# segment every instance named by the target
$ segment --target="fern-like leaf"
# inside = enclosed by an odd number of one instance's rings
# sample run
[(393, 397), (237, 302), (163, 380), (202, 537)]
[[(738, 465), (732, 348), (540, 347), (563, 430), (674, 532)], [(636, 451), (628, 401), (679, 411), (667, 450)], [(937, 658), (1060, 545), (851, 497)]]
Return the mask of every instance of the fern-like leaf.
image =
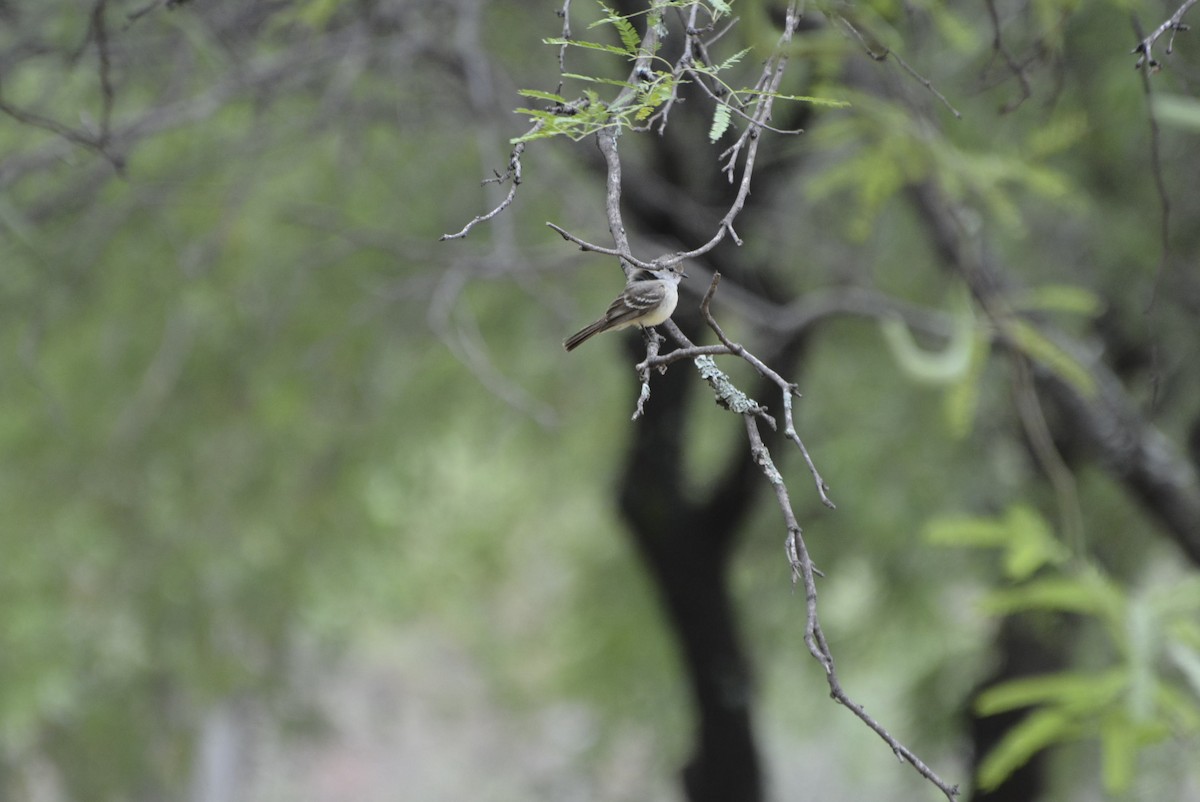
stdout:
[(593, 27), (603, 24), (610, 24), (615, 27), (624, 46), (626, 55), (636, 55), (640, 46), (640, 38), (636, 30), (626, 17), (619, 14), (602, 2), (598, 3), (607, 16), (588, 27)]
[(731, 119), (731, 113), (729, 107), (724, 104), (718, 104), (714, 110), (713, 121), (709, 133), (710, 142), (716, 142), (725, 132), (729, 128)]

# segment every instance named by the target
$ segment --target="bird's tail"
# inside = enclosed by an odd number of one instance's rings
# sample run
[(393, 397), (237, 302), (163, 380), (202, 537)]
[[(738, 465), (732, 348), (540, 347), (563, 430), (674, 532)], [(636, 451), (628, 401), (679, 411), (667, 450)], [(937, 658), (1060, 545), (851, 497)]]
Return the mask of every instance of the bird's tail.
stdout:
[(566, 351), (570, 352), (576, 348), (591, 337), (605, 330), (608, 320), (603, 317), (567, 338), (563, 344)]

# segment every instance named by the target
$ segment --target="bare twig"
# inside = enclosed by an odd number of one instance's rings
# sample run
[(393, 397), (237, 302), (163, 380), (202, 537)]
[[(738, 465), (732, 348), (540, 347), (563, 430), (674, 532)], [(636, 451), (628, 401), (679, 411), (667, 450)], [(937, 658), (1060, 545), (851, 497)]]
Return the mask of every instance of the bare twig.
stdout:
[(748, 114), (735, 104), (728, 102), (702, 80), (704, 74), (689, 70), (687, 74), (696, 78), (695, 83), (714, 101), (726, 106), (732, 114), (751, 124), (780, 135), (797, 135), (805, 133), (803, 129), (782, 129), (756, 120), (754, 116)]
[(151, 0), (147, 4), (127, 14), (126, 29), (136, 21), (165, 3), (166, 8), (173, 9), (179, 6), (186, 4), (189, 0)]
[(829, 487), (818, 471), (806, 447), (796, 431), (792, 411), (792, 396), (800, 397), (795, 384), (785, 380), (742, 346), (731, 341), (725, 334), (711, 313), (710, 304), (720, 279), (720, 273), (714, 273), (714, 277), (701, 305), (702, 314), (710, 327), (731, 353), (742, 358), (754, 367), (759, 374), (769, 379), (780, 387), (783, 400), (785, 429), (785, 436), (794, 442), (800, 450), (814, 480), (820, 499), (824, 505), (832, 509), (837, 508), (827, 494)]
[(788, 59), (788, 46), (799, 24), (800, 18), (797, 3), (793, 1), (788, 4), (783, 29), (774, 52), (765, 65), (756, 87), (762, 94), (757, 95), (751, 122), (736, 142), (720, 157), (727, 160), (724, 170), (732, 183), (737, 158), (744, 147), (746, 153), (742, 168), (742, 178), (736, 195), (730, 207), (720, 222), (720, 227), (710, 240), (697, 248), (681, 255), (685, 258), (695, 258), (712, 250), (728, 235), (738, 245), (743, 244), (732, 225), (742, 210), (749, 195), (753, 169), (756, 159), (761, 130), (770, 118), (775, 94), (781, 84)]
[(152, 0), (143, 6), (128, 13), (126, 17), (126, 29), (139, 19), (157, 8), (163, 4), (164, 0)]
[(1027, 357), (1017, 351), (1012, 358), (1014, 403), (1023, 428), (1029, 441), (1034, 457), (1049, 480), (1057, 501), (1060, 524), (1064, 540), (1077, 557), (1085, 553), (1085, 536), (1083, 515), (1075, 478), (1055, 443), (1033, 380), (1032, 367)]
[(569, 232), (560, 226), (552, 222), (546, 222), (547, 226), (558, 233), (564, 239), (579, 245), (580, 250), (600, 253), (621, 258), (631, 259), (627, 254), (623, 254), (616, 249), (599, 245), (583, 239)]
[(1172, 54), (1174, 37), (1177, 32), (1190, 30), (1188, 25), (1182, 23), (1182, 18), (1198, 0), (1184, 0), (1174, 14), (1160, 25), (1149, 35), (1142, 39), (1139, 43), (1130, 53), (1140, 54), (1134, 68), (1148, 67), (1152, 71), (1156, 71), (1162, 66), (1152, 55), (1152, 48), (1159, 38), (1167, 32), (1172, 32), (1165, 51), (1168, 55)]
[(91, 17), (91, 30), (97, 45), (99, 68), (98, 72), (101, 90), (101, 110), (98, 143), (101, 148), (105, 148), (110, 140), (112, 111), (115, 101), (115, 95), (111, 80), (111, 67), (106, 22), (106, 13), (107, 0), (96, 0)]
[[(836, 506), (828, 495), (829, 485), (822, 477), (802, 440), (798, 435), (794, 423), (792, 397), (799, 395), (795, 384), (786, 380), (743, 346), (730, 340), (725, 334), (711, 313), (710, 304), (720, 280), (720, 274), (716, 272), (700, 307), (706, 322), (721, 341), (721, 345), (699, 346), (693, 343), (671, 320), (662, 325), (680, 346), (666, 354), (648, 353), (646, 359), (637, 365), (636, 369), (643, 382), (643, 395), (647, 397), (650, 371), (656, 368), (663, 372), (670, 365), (685, 359), (692, 359), (707, 382), (715, 389), (712, 357), (723, 355), (737, 356), (752, 366), (759, 375), (774, 383), (780, 390), (783, 400), (785, 436), (798, 447), (813, 478), (820, 499), (825, 506), (835, 510)], [(728, 392), (722, 389), (717, 401), (727, 408), (733, 408), (728, 402)], [(733, 409), (740, 412), (749, 411), (755, 414), (765, 410), (756, 404), (742, 409)], [(644, 398), (639, 398), (639, 413), (644, 403)], [(725, 377), (729, 387), (733, 383)], [(772, 418), (770, 424), (775, 428), (775, 422)]]
[(597, 133), (597, 144), (606, 162), (606, 187), (605, 204), (610, 233), (618, 251), (622, 256), (622, 267), (628, 279), (634, 269), (627, 258), (631, 253), (627, 233), (624, 226), (620, 206), (622, 188), (621, 184), (622, 176), (621, 164), (617, 148), (617, 137), (620, 130), (614, 126), (608, 126)]
[[(560, 45), (558, 58), (560, 75), (566, 72), (565, 62), (567, 49), (572, 36), (570, 24), (570, 10), (571, 0), (564, 0), (562, 8), (556, 12), (563, 20), (563, 26), (561, 34), (564, 43)], [(561, 93), (561, 81), (558, 89)]]
[[(486, 179), (483, 183), (502, 183), (507, 182), (511, 185), (504, 199), (494, 208), (485, 214), (476, 216), (459, 231), (453, 234), (443, 234), (438, 241), (443, 241), (465, 237), (474, 226), (497, 216), (512, 204), (522, 179), (522, 165), (521, 160), (525, 147), (525, 142), (518, 142), (514, 147), (510, 155), (508, 166), (505, 172), (490, 179)], [(527, 134), (535, 133), (545, 124), (541, 121), (537, 121)]]
[(902, 744), (859, 704), (849, 697), (841, 685), (830, 648), (822, 630), (818, 616), (816, 578), (819, 574), (809, 553), (791, 503), (787, 487), (766, 446), (753, 416), (745, 413), (743, 419), (749, 440), (752, 455), (775, 492), (778, 505), (783, 515), (787, 532), (785, 548), (793, 573), (793, 581), (802, 584), (805, 591), (806, 607), (805, 642), (811, 654), (824, 667), (831, 698), (846, 707), (884, 740), (899, 759), (912, 765), (916, 771), (942, 791), (950, 802), (955, 802), (959, 792), (958, 786), (947, 783), (909, 749)]
[[(632, 420), (636, 420), (644, 415), (644, 407), (650, 396), (650, 374), (651, 370), (646, 361), (637, 366), (638, 375), (641, 380), (641, 387)], [(653, 328), (642, 328), (646, 343), (647, 362), (657, 357), (661, 346), (665, 339)], [(658, 371), (665, 372), (666, 366), (661, 366)]]
[(90, 41), (95, 40), (98, 57), (98, 75), (101, 97), (98, 131), (92, 132), (82, 129), (75, 129), (44, 116), (20, 108), (0, 99), (0, 111), (21, 123), (52, 132), (66, 141), (97, 153), (109, 162), (119, 175), (124, 173), (125, 162), (123, 157), (113, 151), (111, 147), (112, 133), (111, 125), (115, 94), (111, 79), (111, 63), (106, 22), (107, 0), (95, 0), (90, 15), (87, 33), (76, 55), (83, 52)]
[[(431, 329), (455, 356), (487, 390), (511, 406), (527, 415), (545, 428), (557, 426), (557, 414), (551, 407), (530, 394), (518, 383), (505, 376), (487, 350), (486, 339), (478, 329), (472, 314), (456, 303), (469, 277), (467, 271), (451, 268), (442, 273), (427, 312), (427, 322)], [(461, 313), (455, 317), (455, 309)]]
[[(722, 342), (722, 346), (696, 346), (670, 321), (664, 326), (682, 346), (666, 356), (658, 356), (656, 347), (637, 368), (646, 381), (651, 368), (664, 366), (683, 357), (680, 352), (694, 357), (698, 369), (714, 389), (722, 388), (717, 400), (742, 415), (752, 456), (774, 491), (787, 531), (785, 546), (794, 581), (804, 585), (806, 604), (805, 642), (810, 652), (824, 669), (832, 698), (850, 710), (885, 741), (899, 759), (912, 765), (917, 772), (943, 792), (950, 802), (954, 802), (959, 794), (958, 786), (946, 782), (846, 693), (837, 674), (833, 657), (818, 617), (816, 578), (820, 574), (810, 556), (792, 506), (787, 486), (758, 430), (757, 420), (763, 417), (763, 409), (752, 401), (739, 407), (728, 403), (727, 377), (715, 378), (711, 354), (724, 353), (740, 356), (780, 387), (784, 398), (785, 418), (789, 439), (793, 439), (801, 450), (817, 484), (822, 501), (833, 507), (826, 494), (827, 486), (816, 470), (803, 444), (795, 434), (791, 418), (791, 400), (796, 388), (769, 369), (741, 346), (729, 340), (711, 315), (710, 305), (719, 281), (719, 274), (715, 274), (701, 305), (706, 320)], [(648, 395), (648, 385), (643, 383), (643, 396)]]
[(676, 81), (675, 89), (659, 109), (647, 122), (647, 128), (652, 128), (657, 121), (660, 135), (665, 132), (670, 113), (678, 98), (678, 80), (686, 69), (695, 61), (695, 52), (698, 47), (699, 35), (697, 25), (700, 3), (695, 3), (690, 6), (688, 16), (684, 23), (685, 33), (684, 50), (676, 64), (673, 77)]
[(898, 54), (894, 51), (880, 43), (881, 50), (877, 51), (873, 48), (856, 26), (852, 23), (845, 16), (837, 15), (838, 19), (863, 47), (869, 57), (876, 61), (883, 62), (890, 57), (905, 71), (939, 100), (957, 119), (961, 119), (962, 115), (934, 85), (931, 81), (919, 73)]
[(95, 137), (0, 100), (0, 111), (23, 123), (53, 132), (59, 137), (30, 154), (6, 159), (0, 166), (0, 189), (11, 186), (26, 176), (59, 162), (72, 145), (96, 152), (118, 168), (124, 161), (117, 153), (128, 153), (137, 143), (154, 135), (208, 118), (226, 106), (232, 99), (243, 95), (310, 79), (316, 68), (344, 56), (358, 39), (355, 31), (351, 30), (332, 33), (320, 39), (320, 46), (256, 59), (196, 96), (180, 99), (165, 97), (157, 99), (141, 117), (115, 124), (107, 148), (100, 148)]
[(1001, 109), (1001, 114), (1006, 114), (1015, 110), (1031, 96), (1032, 91), (1030, 82), (1023, 66), (1016, 61), (1012, 54), (1004, 43), (1001, 30), (1001, 24), (994, 0), (984, 0), (986, 5), (993, 30), (993, 50), (1003, 58), (1010, 71), (1017, 79), (1021, 88), (1020, 96), (1006, 103)]
[[(1154, 180), (1159, 202), (1159, 227), (1160, 249), (1158, 267), (1146, 309), (1147, 313), (1152, 309), (1169, 262), (1170, 248), (1170, 200), (1165, 181), (1161, 151), (1161, 133), (1157, 117), (1154, 111), (1153, 91), (1147, 70), (1141, 72), (1141, 81), (1146, 104), (1150, 138), (1150, 167)], [(1134, 26), (1138, 27), (1135, 19)]]

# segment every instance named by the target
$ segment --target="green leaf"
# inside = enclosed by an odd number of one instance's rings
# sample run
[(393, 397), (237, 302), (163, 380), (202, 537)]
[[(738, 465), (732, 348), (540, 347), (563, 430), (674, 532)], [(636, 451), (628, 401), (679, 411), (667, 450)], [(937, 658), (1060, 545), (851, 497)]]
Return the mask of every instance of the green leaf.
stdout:
[(589, 25), (589, 29), (606, 24), (612, 24), (617, 30), (620, 38), (625, 47), (625, 52), (630, 55), (636, 55), (640, 45), (640, 38), (633, 26), (626, 17), (619, 14), (603, 2), (598, 2), (605, 13), (605, 17)]
[(909, 377), (919, 381), (941, 384), (957, 381), (966, 375), (970, 366), (974, 342), (974, 317), (969, 298), (963, 293), (954, 303), (952, 313), (952, 327), (949, 340), (941, 351), (925, 350), (917, 344), (903, 319), (898, 314), (882, 317), (878, 324), (885, 341), (899, 365)]
[(1089, 318), (1097, 315), (1103, 310), (1103, 302), (1098, 296), (1086, 289), (1072, 285), (1046, 285), (1029, 290), (1016, 296), (1013, 300), (1014, 307), (1023, 311), (1032, 311), (1036, 310), (1068, 313), (1081, 315)]
[(537, 120), (541, 120), (544, 124), (540, 129), (509, 140), (511, 144), (515, 144), (564, 135), (576, 140), (585, 136), (597, 127), (596, 123), (589, 118), (571, 117), (565, 117), (548, 111), (523, 108), (517, 108), (516, 112)]
[(1009, 510), (1006, 519), (1009, 537), (1004, 562), (1004, 573), (1009, 580), (1019, 581), (1027, 579), (1044, 566), (1064, 563), (1069, 557), (1069, 550), (1056, 539), (1051, 528), (1040, 514), (1030, 506), (1015, 503)]
[(637, 87), (627, 81), (616, 79), (609, 79), (572, 73), (563, 73), (563, 78), (569, 78), (587, 82), (633, 89), (637, 89)]
[(1200, 620), (1194, 614), (1200, 611), (1200, 574), (1196, 574), (1174, 583), (1154, 587), (1150, 594), (1151, 603), (1164, 616), (1183, 616), (1186, 621)]
[(1166, 647), (1166, 652), (1169, 658), (1180, 671), (1196, 695), (1200, 697), (1200, 651), (1186, 644), (1176, 640), (1171, 640)]
[(582, 40), (567, 39), (560, 37), (543, 38), (543, 43), (550, 45), (565, 45), (600, 51), (625, 57), (631, 56), (626, 50), (616, 46)]
[(740, 89), (735, 91), (738, 95), (769, 96), (778, 100), (782, 100), (808, 103), (819, 106), (831, 108), (845, 108), (853, 105), (848, 101), (838, 100), (827, 98), (821, 98), (812, 96), (783, 94), (752, 89)]
[[(1004, 548), (1004, 566), (1006, 578), (1017, 581), (1026, 579), (1047, 564), (1062, 564), (1069, 558), (1069, 551), (1055, 537), (1051, 528), (1037, 511), (1025, 504), (1013, 504), (1002, 518), (951, 518), (935, 519), (926, 525), (923, 535), (929, 542), (940, 545), (982, 548)], [(1021, 593), (1022, 587), (1011, 592)]]
[(1197, 703), (1197, 694), (1194, 690), (1192, 694), (1163, 682), (1158, 684), (1155, 695), (1156, 709), (1162, 713), (1156, 721), (1178, 734), (1188, 735), (1200, 733), (1200, 707)]
[(1021, 319), (1010, 319), (1004, 328), (1018, 349), (1027, 356), (1041, 364), (1075, 387), (1081, 393), (1089, 396), (1094, 394), (1096, 387), (1094, 378), (1076, 359), (1059, 346), (1047, 338), (1032, 325)]
[(340, 8), (347, 4), (346, 0), (310, 0), (296, 9), (295, 18), (300, 22), (314, 29), (324, 28)]
[(640, 37), (630, 22), (624, 17), (617, 16), (611, 21), (617, 29), (620, 37), (628, 52), (632, 54), (636, 54), (640, 45)]
[(1082, 112), (1065, 112), (1054, 116), (1054, 120), (1047, 120), (1045, 124), (1037, 127), (1026, 140), (1025, 148), (1031, 157), (1040, 160), (1065, 151), (1081, 142), (1089, 133), (1091, 129), (1086, 114)]
[(1129, 677), (1129, 688), (1125, 704), (1133, 721), (1143, 721), (1153, 716), (1154, 694), (1157, 684), (1156, 665), (1160, 647), (1161, 633), (1160, 623), (1154, 615), (1151, 606), (1143, 596), (1135, 595), (1130, 597), (1126, 608), (1124, 649)]
[(989, 614), (1002, 615), (1031, 610), (1070, 612), (1092, 615), (1102, 618), (1113, 632), (1120, 628), (1126, 603), (1124, 594), (1120, 587), (1097, 573), (1086, 573), (1073, 576), (1057, 576), (1031, 580), (1018, 587), (989, 593), (980, 604)]
[(715, 20), (721, 17), (732, 15), (732, 9), (729, 3), (724, 0), (709, 0), (709, 4), (712, 10), (712, 18)]
[(958, 517), (935, 518), (927, 523), (923, 532), (923, 537), (927, 542), (937, 545), (969, 547), (1001, 547), (1008, 535), (1008, 526), (996, 518)]
[(947, 389), (943, 403), (948, 425), (953, 436), (960, 439), (966, 436), (971, 430), (980, 395), (983, 373), (991, 352), (991, 338), (981, 329), (976, 329), (973, 334), (967, 367), (960, 379)]
[(1040, 710), (1031, 714), (1010, 730), (988, 754), (980, 764), (978, 782), (982, 789), (992, 791), (1040, 750), (1055, 743), (1077, 739), (1080, 734), (1079, 727), (1067, 716), (1056, 710)]
[(1136, 728), (1122, 716), (1112, 716), (1105, 720), (1101, 727), (1100, 736), (1102, 763), (1102, 779), (1105, 790), (1111, 794), (1119, 793), (1129, 789), (1133, 779), (1137, 748)]
[(731, 118), (731, 112), (729, 108), (726, 104), (722, 103), (716, 106), (714, 110), (713, 120), (709, 132), (709, 141), (716, 143), (729, 127)]
[(1127, 674), (1123, 670), (1115, 669), (1100, 674), (1067, 672), (1016, 679), (993, 686), (980, 693), (973, 706), (979, 715), (988, 716), (1041, 704), (1050, 705), (1064, 712), (1070, 712), (1073, 716), (1096, 715), (1116, 701), (1127, 684)]
[(1191, 97), (1173, 94), (1156, 93), (1153, 98), (1153, 112), (1155, 117), (1160, 123), (1200, 131), (1200, 100)]
[(522, 96), (534, 99), (538, 99), (566, 105), (568, 101), (562, 96), (552, 93), (530, 89), (518, 90), (518, 94)]
[(739, 63), (745, 55), (751, 51), (751, 48), (746, 48), (730, 56), (718, 65), (711, 67), (712, 72), (719, 72), (724, 70)]

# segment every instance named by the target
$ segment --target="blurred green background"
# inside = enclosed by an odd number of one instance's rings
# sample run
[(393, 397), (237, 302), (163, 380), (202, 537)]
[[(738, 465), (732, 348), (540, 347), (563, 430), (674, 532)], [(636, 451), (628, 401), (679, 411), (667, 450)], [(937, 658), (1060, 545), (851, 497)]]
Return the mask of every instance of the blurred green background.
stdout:
[[(565, 356), (561, 338), (597, 315), (621, 286), (614, 260), (581, 254), (543, 225), (548, 220), (601, 243), (607, 236), (594, 142), (532, 142), (515, 206), (462, 241), (438, 242), (503, 196), (478, 182), (506, 164), (522, 88), (556, 89), (558, 3), (385, 0), (53, 3), (0, 3), (0, 538), (0, 798), (18, 800), (663, 800), (680, 798), (675, 775), (689, 748), (689, 699), (655, 592), (624, 535), (613, 492), (632, 432), (636, 379), (617, 335)], [(998, 353), (937, 382), (921, 376), (944, 342), (909, 343), (869, 315), (822, 322), (805, 353), (796, 421), (840, 508), (824, 510), (797, 453), (777, 454), (822, 579), (822, 618), (848, 692), (945, 777), (971, 789), (970, 699), (996, 668), (1002, 614), (1025, 610), (1044, 639), (1065, 642), (1069, 684), (1028, 698), (1071, 719), (1053, 734), (1045, 799), (1200, 799), (1200, 595), (1196, 570), (1117, 472), (1074, 451), (1067, 458), (1083, 546), (1060, 525), (1064, 500), (1038, 467), (1014, 409), (1013, 372)], [(985, 6), (880, 1), (853, 11), (964, 112), (959, 121), (893, 62), (877, 63), (819, 9), (793, 60), (799, 84), (851, 107), (819, 113), (803, 137), (764, 136), (759, 168), (805, 153), (771, 203), (739, 222), (746, 252), (766, 256), (788, 298), (861, 285), (983, 332), (914, 216), (905, 185), (936, 179), (974, 215), (981, 250), (1005, 266), (1010, 287), (1118, 375), (1133, 404), (1181, 466), (1177, 485), (1193, 494), (1200, 414), (1199, 40), (1181, 33), (1155, 85), (1155, 125), (1135, 62), (1129, 4), (995, 3), (1017, 70), (1007, 69)], [(778, 508), (765, 495), (737, 548), (732, 588), (757, 678), (756, 724), (770, 799), (936, 799), (941, 796), (827, 694), (824, 676), (803, 645), (803, 595), (793, 592)], [(690, 477), (701, 495), (722, 455), (742, 444), (742, 423), (700, 396), (689, 409)], [(742, 43), (773, 40), (768, 4), (740, 3)], [(765, 336), (718, 293), (715, 309), (732, 337), (763, 345)], [(610, 42), (595, 4), (576, 3), (575, 35)], [(575, 71), (618, 76), (621, 66), (573, 53)], [(1135, 9), (1147, 29), (1175, 10), (1155, 5)], [(1059, 583), (1057, 601), (1029, 590), (1036, 580)], [(854, 76), (866, 72), (891, 92), (871, 95)], [(1164, 256), (1162, 199), (1171, 208)]]

